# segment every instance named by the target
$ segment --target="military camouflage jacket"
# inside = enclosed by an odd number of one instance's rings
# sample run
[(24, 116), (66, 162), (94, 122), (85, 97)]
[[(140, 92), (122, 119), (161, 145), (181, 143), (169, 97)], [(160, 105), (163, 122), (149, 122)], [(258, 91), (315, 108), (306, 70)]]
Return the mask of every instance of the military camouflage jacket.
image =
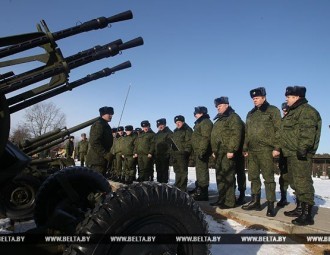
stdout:
[(87, 153), (89, 144), (88, 140), (82, 140), (78, 142), (77, 149), (77, 153), (79, 156), (80, 152), (81, 154), (85, 154)]
[(213, 126), (211, 134), (211, 143), (212, 151), (216, 156), (218, 152), (228, 153), (242, 153), (242, 147), (244, 140), (244, 131), (245, 133), (244, 123), (241, 119), (239, 115), (235, 113), (235, 111), (229, 106), (223, 114), (219, 114), (215, 117), (216, 121)]
[(156, 156), (160, 156), (164, 155), (169, 156), (170, 152), (170, 148), (171, 144), (170, 136), (173, 132), (167, 127), (166, 127), (162, 130), (160, 130), (156, 133), (154, 138), (155, 142), (155, 152)]
[(191, 153), (192, 149), (191, 140), (191, 138), (193, 131), (191, 127), (185, 123), (184, 123), (182, 127), (180, 129), (176, 128), (171, 136), (178, 150), (173, 150), (173, 152), (171, 153), (178, 154), (182, 154), (185, 152)]
[(266, 100), (263, 105), (259, 107), (254, 107), (247, 115), (246, 121), (245, 138), (244, 144), (243, 151), (247, 152), (248, 151), (276, 150), (280, 151), (279, 136), (279, 131), (281, 123), (281, 118), (280, 111), (277, 107), (270, 105)]
[(282, 149), (284, 156), (290, 156), (295, 155), (299, 151), (306, 151), (308, 156), (313, 156), (316, 152), (319, 144), (321, 132), (321, 126), (322, 122), (321, 117), (318, 111), (311, 106), (305, 98), (301, 98), (294, 104), (290, 107), (288, 113), (283, 117), (281, 125), (281, 143)]
[(122, 155), (128, 156), (132, 156), (134, 151), (135, 141), (137, 137), (137, 135), (132, 133), (129, 135), (124, 136), (121, 142), (122, 146)]
[(110, 125), (105, 120), (100, 117), (91, 127), (90, 132), (89, 141), (90, 145), (88, 151), (86, 159), (86, 163), (89, 165), (102, 165), (106, 164), (106, 161), (105, 157), (107, 153), (109, 153), (113, 143), (113, 139), (112, 132)]
[(118, 135), (114, 140), (113, 148), (112, 152), (115, 154), (119, 154), (117, 153), (121, 154), (123, 150), (123, 144), (124, 136), (122, 136)]
[(211, 150), (210, 141), (213, 124), (208, 114), (204, 115), (203, 115), (198, 119), (195, 122), (194, 130), (192, 136), (191, 141), (194, 152), (200, 155), (205, 155), (210, 154)]
[(155, 145), (154, 138), (155, 134), (151, 129), (147, 132), (143, 132), (136, 138), (134, 150), (134, 154), (140, 154), (145, 155), (150, 154), (154, 154), (155, 149)]

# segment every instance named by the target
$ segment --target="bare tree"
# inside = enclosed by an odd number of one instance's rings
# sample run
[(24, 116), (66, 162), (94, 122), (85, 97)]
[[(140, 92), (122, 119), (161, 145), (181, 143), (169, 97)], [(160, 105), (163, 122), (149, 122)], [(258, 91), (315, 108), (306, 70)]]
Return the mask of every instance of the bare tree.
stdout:
[(27, 127), (33, 136), (36, 137), (53, 130), (56, 128), (61, 128), (65, 125), (66, 121), (65, 114), (61, 112), (60, 108), (57, 108), (55, 104), (51, 102), (47, 103), (42, 103), (36, 104), (26, 110), (25, 115), (25, 122)]
[(24, 141), (31, 138), (31, 134), (29, 130), (26, 126), (27, 125), (19, 124), (18, 125), (12, 132), (10, 139), (14, 144), (18, 145), (23, 144)]

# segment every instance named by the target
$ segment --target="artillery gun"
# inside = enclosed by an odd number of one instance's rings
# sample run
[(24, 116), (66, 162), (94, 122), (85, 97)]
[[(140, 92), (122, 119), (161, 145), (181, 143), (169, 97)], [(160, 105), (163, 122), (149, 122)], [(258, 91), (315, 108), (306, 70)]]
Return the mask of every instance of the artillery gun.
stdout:
[[(132, 63), (128, 61), (111, 68), (106, 68), (76, 81), (69, 82), (69, 72), (73, 69), (100, 59), (114, 56), (127, 49), (142, 45), (144, 40), (140, 37), (124, 43), (119, 39), (102, 46), (96, 46), (65, 58), (57, 44), (58, 40), (84, 32), (104, 28), (113, 23), (133, 18), (131, 10), (107, 18), (101, 17), (52, 34), (44, 21), (37, 25), (38, 32), (0, 38), (0, 59), (5, 58), (0, 64), (0, 68), (38, 60), (46, 65), (16, 75), (11, 71), (0, 74), (0, 181), (1, 187), (7, 186), (6, 190), (1, 190), (0, 207), (5, 215), (17, 220), (24, 219), (32, 215), (37, 227), (26, 233), (33, 233), (69, 235), (90, 235), (93, 241), (89, 243), (73, 243), (56, 246), (55, 250), (53, 245), (34, 245), (21, 248), (18, 244), (10, 248), (10, 252), (17, 254), (35, 252), (42, 254), (179, 254), (208, 254), (208, 244), (166, 242), (142, 244), (112, 243), (106, 239), (111, 235), (174, 235), (207, 234), (207, 226), (204, 215), (195, 201), (185, 193), (170, 185), (151, 182), (135, 183), (128, 186), (124, 186), (113, 192), (110, 183), (105, 177), (89, 168), (73, 166), (68, 167), (63, 163), (54, 168), (50, 166), (52, 159), (31, 159), (33, 155), (64, 141), (72, 133), (93, 123), (95, 119), (86, 122), (67, 130), (56, 130), (26, 142), (20, 149), (8, 140), (10, 128), (10, 115), (25, 108), (94, 80), (108, 76), (116, 72), (130, 67)], [(13, 59), (6, 58), (36, 47), (42, 47), (47, 53)], [(51, 79), (48, 83), (20, 93), (25, 86), (33, 85), (46, 79)], [(12, 97), (8, 95), (13, 92), (18, 93)]]

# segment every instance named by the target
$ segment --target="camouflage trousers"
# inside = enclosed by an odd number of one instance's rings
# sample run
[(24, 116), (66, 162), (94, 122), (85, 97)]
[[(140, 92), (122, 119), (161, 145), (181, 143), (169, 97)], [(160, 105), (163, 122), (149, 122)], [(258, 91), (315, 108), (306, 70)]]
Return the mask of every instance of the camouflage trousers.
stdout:
[(86, 166), (85, 165), (86, 158), (87, 152), (83, 152), (85, 153), (79, 153), (79, 157), (81, 164), (82, 167)]
[(124, 176), (127, 177), (133, 177), (135, 180), (136, 174), (136, 159), (132, 157), (134, 156), (132, 155), (127, 155), (129, 156), (125, 156), (124, 161), (123, 167), (124, 171)]
[(153, 164), (153, 158), (149, 158), (147, 155), (143, 154), (139, 154), (138, 157), (139, 176), (139, 180), (142, 181), (153, 181), (153, 171), (154, 173)]
[(295, 190), (296, 196), (299, 201), (304, 202), (310, 205), (314, 205), (314, 194), (315, 192), (313, 184), (312, 175), (312, 158), (308, 156), (306, 160), (299, 160), (295, 155), (287, 157), (287, 163), (289, 176), (290, 180), (289, 182), (293, 184)]
[(279, 181), (280, 189), (281, 193), (285, 194), (287, 191), (289, 184), (291, 188), (295, 190), (294, 183), (293, 185), (292, 177), (288, 171), (287, 159), (288, 158), (281, 155), (280, 154), (279, 163), (280, 176)]
[(117, 153), (115, 154), (116, 162), (116, 168), (113, 170), (115, 170), (114, 174), (118, 177), (124, 176), (123, 175), (123, 159), (121, 153)]
[(208, 160), (203, 160), (199, 159), (198, 154), (199, 153), (195, 153), (195, 162), (196, 174), (196, 178), (198, 185), (199, 186), (203, 188), (204, 187), (208, 187), (209, 185), (209, 175)]
[(275, 171), (275, 167), (273, 162), (272, 151), (256, 151), (250, 152), (249, 150), (248, 161), (248, 179), (251, 183), (251, 191), (253, 195), (261, 194), (261, 187), (260, 172), (264, 180), (266, 196), (267, 201), (274, 202), (276, 201), (276, 197), (275, 192), (276, 185), (274, 175)]
[(235, 168), (236, 164), (234, 159), (228, 159), (227, 157), (227, 153), (225, 152), (221, 152), (217, 155), (215, 168), (216, 172), (216, 176), (217, 186), (219, 194), (219, 199), (225, 202), (224, 203), (224, 204), (230, 207), (234, 207), (235, 205), (236, 200), (235, 195)]
[(176, 154), (174, 155), (173, 156), (173, 167), (175, 175), (175, 186), (181, 190), (185, 192), (187, 191), (188, 173), (188, 159), (182, 154)]

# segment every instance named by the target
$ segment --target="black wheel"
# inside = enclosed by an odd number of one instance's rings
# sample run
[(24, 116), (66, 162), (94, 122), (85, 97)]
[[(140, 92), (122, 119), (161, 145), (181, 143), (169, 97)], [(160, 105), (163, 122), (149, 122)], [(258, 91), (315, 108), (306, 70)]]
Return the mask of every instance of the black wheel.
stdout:
[(1, 190), (1, 194), (2, 198), (5, 208), (6, 212), (6, 216), (14, 220), (18, 219), (20, 220), (25, 219), (29, 219), (33, 218), (33, 213), (35, 205), (36, 194), (42, 182), (37, 178), (31, 175), (21, 174), (17, 176), (8, 184)]
[(136, 244), (111, 243), (105, 239), (111, 235), (132, 235), (137, 234), (159, 235), (163, 234), (176, 235), (174, 234), (190, 235), (197, 234), (204, 235), (208, 233), (207, 223), (204, 218), (204, 214), (194, 200), (185, 193), (174, 187), (168, 185), (148, 182), (144, 182), (119, 189), (114, 193), (107, 196), (104, 201), (97, 206), (89, 214), (84, 221), (79, 224), (77, 228), (77, 234), (87, 234), (95, 238), (91, 244), (73, 244), (63, 253), (66, 255), (81, 254), (95, 255), (118, 254), (122, 255), (137, 254), (163, 254), (198, 255), (209, 254), (209, 246), (206, 244), (144, 244), (140, 243)]
[(10, 114), (6, 99), (6, 98), (4, 95), (0, 94), (0, 159), (1, 157), (3, 152), (6, 144), (8, 140), (10, 128)]
[(73, 233), (78, 223), (83, 220), (86, 212), (94, 207), (99, 198), (107, 193), (111, 192), (111, 188), (109, 182), (100, 174), (90, 169), (83, 167), (68, 167), (70, 168), (65, 168), (48, 177), (44, 182), (37, 193), (35, 211), (34, 216), (35, 222), (38, 227), (46, 227), (50, 229), (57, 230), (63, 233)]

